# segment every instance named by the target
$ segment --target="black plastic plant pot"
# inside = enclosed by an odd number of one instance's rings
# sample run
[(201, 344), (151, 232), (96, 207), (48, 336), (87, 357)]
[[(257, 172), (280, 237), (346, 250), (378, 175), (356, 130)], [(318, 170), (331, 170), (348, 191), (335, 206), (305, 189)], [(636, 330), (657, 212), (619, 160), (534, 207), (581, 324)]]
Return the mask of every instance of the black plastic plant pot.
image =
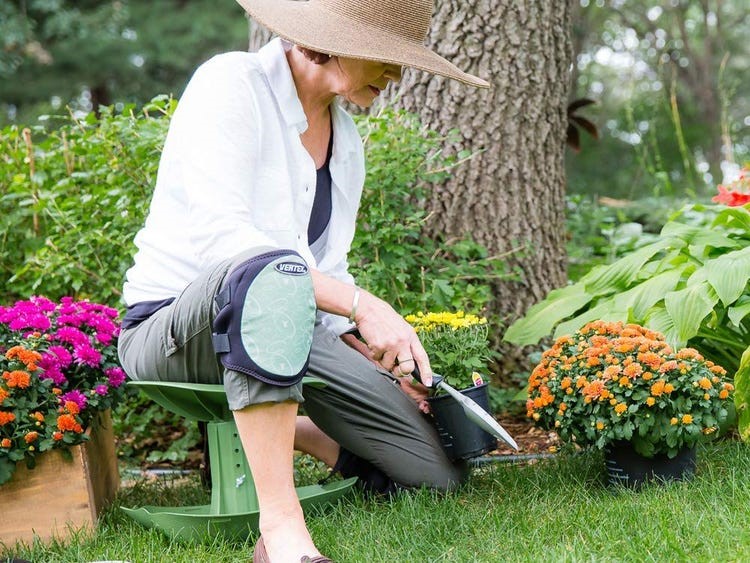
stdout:
[[(475, 458), (497, 448), (497, 439), (468, 418), (459, 403), (448, 395), (427, 398), (431, 410), (432, 416), (440, 437), (444, 449), (449, 459), (454, 460)], [(490, 414), (488, 384), (487, 383), (459, 391), (473, 400)]]
[(695, 448), (682, 448), (674, 458), (670, 458), (665, 454), (658, 454), (651, 458), (647, 458), (637, 453), (630, 442), (617, 442), (607, 447), (605, 451), (605, 461), (610, 485), (619, 485), (636, 489), (648, 482), (684, 481), (692, 478), (695, 474), (696, 458)]

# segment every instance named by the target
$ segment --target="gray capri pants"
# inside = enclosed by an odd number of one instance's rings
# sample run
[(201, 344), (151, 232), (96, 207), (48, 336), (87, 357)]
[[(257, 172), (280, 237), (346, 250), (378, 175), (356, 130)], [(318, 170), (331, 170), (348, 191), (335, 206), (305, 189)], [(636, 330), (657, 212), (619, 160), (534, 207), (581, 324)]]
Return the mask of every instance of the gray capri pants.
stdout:
[(211, 336), (213, 323), (217, 310), (214, 299), (227, 275), (238, 265), (259, 252), (255, 250), (242, 253), (213, 267), (188, 285), (175, 300), (135, 327), (123, 330), (119, 339), (119, 355), (123, 368), (132, 379), (214, 384), (224, 384), (230, 409), (237, 410), (253, 404), (288, 401), (303, 402), (305, 411), (316, 425), (345, 449), (379, 469), (399, 485), (410, 487), (426, 486), (446, 490), (465, 480), (467, 471), (465, 463), (452, 463), (445, 454), (436, 431), (428, 418), (417, 409), (414, 401), (401, 391), (395, 378), (346, 344), (336, 335), (320, 324), (315, 325), (308, 373), (324, 381), (327, 386), (320, 388), (299, 384), (288, 387), (270, 385), (247, 375), (224, 368), (214, 352)]

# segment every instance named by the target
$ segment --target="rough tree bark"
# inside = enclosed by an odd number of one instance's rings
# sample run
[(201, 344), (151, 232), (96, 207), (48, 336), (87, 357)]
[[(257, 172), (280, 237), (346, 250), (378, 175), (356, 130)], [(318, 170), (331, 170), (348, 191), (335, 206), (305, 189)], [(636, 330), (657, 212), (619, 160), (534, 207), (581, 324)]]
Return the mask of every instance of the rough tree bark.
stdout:
[(540, 2), (533, 0), (438, 0), (429, 39), (430, 46), (461, 68), (492, 82), (492, 90), (475, 90), (452, 81), (414, 71), (407, 71), (396, 93), (396, 104), (419, 115), (427, 126), (445, 132), (458, 128), (462, 138), (459, 146), (447, 150), (463, 148), (482, 152), (456, 169), (449, 180), (437, 188), (431, 207), (436, 219), (428, 226), (437, 235), (459, 236), (469, 232), (493, 253), (505, 253), (524, 245), (527, 251), (510, 255), (509, 263), (523, 273), (523, 280), (498, 283), (492, 310), (504, 317), (516, 318), (552, 289), (566, 282), (564, 171), (566, 116), (572, 55), (570, 32), (573, 2)]

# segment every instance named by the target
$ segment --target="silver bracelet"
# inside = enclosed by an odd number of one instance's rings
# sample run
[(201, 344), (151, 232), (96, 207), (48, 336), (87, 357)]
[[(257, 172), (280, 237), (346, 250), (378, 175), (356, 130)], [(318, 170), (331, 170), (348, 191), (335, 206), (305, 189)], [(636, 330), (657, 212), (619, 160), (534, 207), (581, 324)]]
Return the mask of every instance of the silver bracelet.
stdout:
[(354, 292), (351, 310), (350, 314), (348, 319), (351, 324), (356, 324), (355, 317), (358, 307), (360, 295), (360, 290), (356, 285), (354, 288)]

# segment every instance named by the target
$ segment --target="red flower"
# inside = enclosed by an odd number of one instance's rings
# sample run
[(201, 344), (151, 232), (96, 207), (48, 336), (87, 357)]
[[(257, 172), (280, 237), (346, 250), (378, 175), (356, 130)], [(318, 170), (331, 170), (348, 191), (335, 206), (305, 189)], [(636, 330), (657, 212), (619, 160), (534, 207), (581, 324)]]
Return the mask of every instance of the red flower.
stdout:
[(741, 206), (750, 203), (750, 193), (743, 193), (735, 191), (731, 191), (719, 184), (718, 189), (719, 194), (713, 197), (712, 201), (716, 203), (721, 203), (728, 206)]

